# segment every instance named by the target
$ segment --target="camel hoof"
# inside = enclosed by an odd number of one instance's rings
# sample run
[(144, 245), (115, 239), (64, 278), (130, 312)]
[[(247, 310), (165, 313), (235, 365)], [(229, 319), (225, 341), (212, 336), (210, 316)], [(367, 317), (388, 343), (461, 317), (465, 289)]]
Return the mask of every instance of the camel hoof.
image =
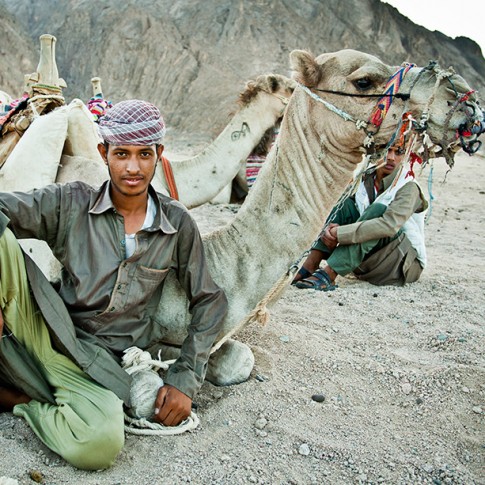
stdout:
[(249, 377), (254, 365), (254, 356), (250, 348), (245, 344), (241, 342), (233, 340), (229, 340), (209, 358), (206, 380), (217, 386), (226, 386), (240, 383), (246, 381)]

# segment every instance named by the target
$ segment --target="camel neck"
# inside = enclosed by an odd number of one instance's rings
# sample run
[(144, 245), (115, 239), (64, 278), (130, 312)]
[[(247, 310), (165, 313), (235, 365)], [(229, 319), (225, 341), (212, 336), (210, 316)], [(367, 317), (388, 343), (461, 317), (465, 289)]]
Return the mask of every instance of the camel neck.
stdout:
[[(295, 247), (304, 247), (309, 245), (322, 228), (327, 214), (352, 178), (353, 171), (361, 158), (350, 159), (335, 155), (336, 145), (329, 142), (320, 133), (325, 130), (324, 124), (316, 125), (323, 129), (318, 130), (308, 125), (308, 112), (312, 110), (311, 117), (322, 117), (330, 123), (333, 121), (322, 106), (307, 105), (313, 101), (303, 93), (299, 97), (297, 89), (291, 100), (281, 126), (281, 131), (276, 143), (262, 167), (258, 179), (235, 221), (236, 225), (243, 221), (253, 219), (250, 231), (267, 231), (267, 227), (284, 227), (284, 234), (278, 234), (278, 243), (287, 238), (288, 251), (293, 251)], [(355, 129), (349, 122), (349, 130)], [(332, 132), (331, 126), (328, 131)]]

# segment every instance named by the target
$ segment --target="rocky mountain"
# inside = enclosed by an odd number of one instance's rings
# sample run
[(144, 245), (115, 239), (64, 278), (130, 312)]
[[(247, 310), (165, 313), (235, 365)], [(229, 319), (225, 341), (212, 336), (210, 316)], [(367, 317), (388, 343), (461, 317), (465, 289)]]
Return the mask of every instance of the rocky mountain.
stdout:
[(10, 14), (0, 0), (0, 16), (2, 27), (0, 30), (0, 89), (15, 97), (22, 93), (24, 75), (32, 73), (35, 69), (36, 65), (33, 61), (38, 57), (38, 44), (37, 39), (33, 40), (25, 28), (16, 21), (14, 15)]
[(213, 137), (223, 128), (235, 106), (236, 97), (248, 79), (271, 72), (289, 75), (288, 53), (294, 49), (307, 49), (316, 54), (348, 48), (353, 48), (376, 55), (386, 62), (397, 65), (407, 60), (425, 66), (432, 58), (445, 67), (452, 66), (478, 89), (484, 86), (485, 62), (478, 44), (466, 38), (452, 39), (439, 32), (433, 32), (416, 25), (391, 6), (376, 0), (167, 0), (46, 0), (37, 3), (27, 0), (0, 0), (0, 11), (4, 28), (0, 35), (0, 88), (14, 95), (21, 94), (23, 75), (34, 71), (38, 61), (38, 35), (49, 33), (57, 36), (56, 56), (60, 76), (66, 80), (68, 86), (64, 93), (68, 100), (77, 97), (87, 101), (91, 95), (90, 79), (94, 76), (101, 77), (105, 96), (113, 101), (134, 97), (150, 100), (159, 106), (173, 130)]

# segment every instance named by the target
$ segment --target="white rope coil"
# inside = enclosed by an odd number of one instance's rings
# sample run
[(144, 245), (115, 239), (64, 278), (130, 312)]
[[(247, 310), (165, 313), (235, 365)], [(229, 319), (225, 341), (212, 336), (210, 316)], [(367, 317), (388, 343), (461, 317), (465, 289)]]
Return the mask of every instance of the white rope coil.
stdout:
[(125, 432), (140, 435), (147, 435), (170, 436), (193, 430), (198, 427), (200, 421), (196, 414), (192, 412), (189, 417), (177, 426), (165, 426), (147, 419), (153, 412), (158, 391), (164, 382), (158, 374), (158, 370), (166, 370), (176, 360), (160, 361), (160, 350), (157, 359), (152, 358), (150, 353), (137, 347), (129, 347), (124, 353), (122, 360), (122, 366), (125, 371), (132, 376), (133, 381), (130, 395), (132, 402), (132, 408), (133, 416), (124, 413), (125, 423)]
[(167, 370), (171, 364), (175, 363), (175, 360), (160, 361), (160, 356), (161, 352), (159, 350), (158, 360), (152, 359), (151, 354), (137, 347), (133, 346), (125, 350), (122, 360), (122, 367), (127, 373), (131, 375), (142, 370), (153, 370), (157, 373), (160, 370)]
[(144, 418), (138, 418), (140, 419), (133, 418), (125, 414), (125, 420), (128, 424), (125, 425), (125, 432), (136, 435), (146, 435), (171, 436), (181, 434), (187, 431), (191, 431), (197, 428), (200, 423), (198, 416), (192, 411), (189, 417), (177, 426), (173, 427), (164, 426), (161, 424), (150, 421)]

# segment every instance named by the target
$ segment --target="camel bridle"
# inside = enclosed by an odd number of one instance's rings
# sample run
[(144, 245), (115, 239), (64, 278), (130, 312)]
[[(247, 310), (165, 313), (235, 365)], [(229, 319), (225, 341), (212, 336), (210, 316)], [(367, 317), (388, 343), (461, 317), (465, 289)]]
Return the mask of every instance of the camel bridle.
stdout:
[[(367, 150), (375, 146), (374, 138), (383, 122), (395, 98), (405, 101), (403, 113), (406, 113), (406, 103), (410, 99), (412, 91), (424, 72), (431, 72), (437, 77), (433, 92), (419, 120), (412, 120), (413, 129), (424, 136), (427, 129), (430, 108), (442, 80), (447, 79), (454, 91), (456, 99), (446, 117), (442, 142), (443, 147), (448, 146), (447, 132), (451, 117), (458, 108), (462, 107), (465, 114), (465, 121), (456, 129), (456, 137), (459, 141), (460, 145), (466, 153), (473, 154), (480, 148), (482, 142), (477, 139), (480, 134), (485, 132), (485, 117), (483, 111), (480, 119), (477, 115), (475, 105), (469, 102), (469, 97), (476, 91), (472, 90), (463, 94), (458, 93), (451, 78), (455, 73), (452, 68), (446, 71), (440, 68), (436, 61), (430, 61), (429, 65), (422, 68), (414, 80), (407, 93), (400, 93), (399, 88), (407, 72), (416, 65), (409, 63), (404, 63), (388, 80), (383, 93), (379, 94), (351, 93), (313, 88), (298, 83), (299, 87), (313, 99), (322, 104), (328, 109), (345, 120), (355, 123), (357, 130), (363, 129), (366, 134), (363, 145)], [(313, 91), (316, 91), (341, 96), (352, 97), (379, 98), (368, 119), (364, 120), (359, 119), (324, 99)], [(394, 141), (396, 134), (401, 128), (400, 123), (396, 131), (387, 145), (389, 147)], [(449, 157), (446, 162), (450, 163)]]

